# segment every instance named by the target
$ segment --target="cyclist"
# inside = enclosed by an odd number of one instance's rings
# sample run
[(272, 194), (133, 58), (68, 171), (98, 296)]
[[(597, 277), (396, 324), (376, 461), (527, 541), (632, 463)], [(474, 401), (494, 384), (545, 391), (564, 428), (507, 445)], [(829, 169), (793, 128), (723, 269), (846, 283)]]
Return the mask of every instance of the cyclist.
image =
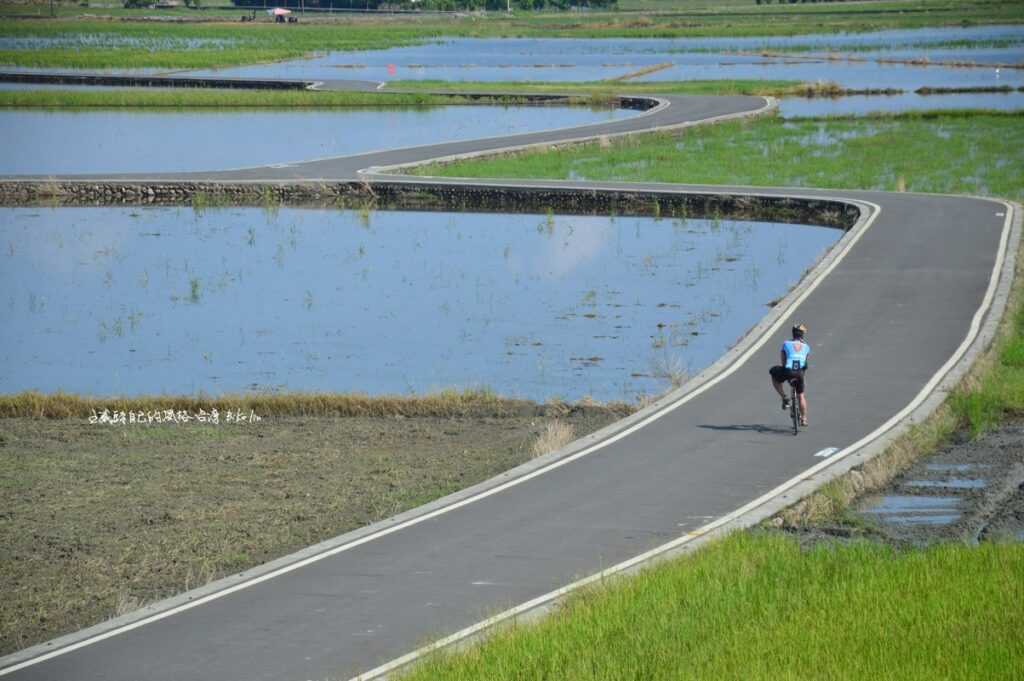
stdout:
[(792, 327), (792, 339), (787, 340), (783, 343), (780, 353), (782, 364), (777, 366), (773, 366), (770, 371), (773, 387), (782, 399), (782, 410), (789, 410), (789, 399), (784, 390), (783, 386), (787, 381), (794, 380), (796, 391), (799, 397), (801, 410), (801, 426), (807, 426), (807, 402), (805, 394), (804, 373), (807, 368), (807, 359), (812, 349), (804, 338), (807, 328), (803, 323), (798, 323)]

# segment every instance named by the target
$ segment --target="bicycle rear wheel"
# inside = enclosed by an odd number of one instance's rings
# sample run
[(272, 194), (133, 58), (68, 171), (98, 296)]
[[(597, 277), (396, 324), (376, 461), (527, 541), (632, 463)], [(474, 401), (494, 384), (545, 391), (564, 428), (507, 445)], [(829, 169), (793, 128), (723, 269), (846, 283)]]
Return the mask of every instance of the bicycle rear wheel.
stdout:
[(794, 386), (791, 386), (790, 409), (792, 422), (793, 434), (794, 436), (798, 435), (801, 416), (801, 413), (799, 401), (799, 396)]

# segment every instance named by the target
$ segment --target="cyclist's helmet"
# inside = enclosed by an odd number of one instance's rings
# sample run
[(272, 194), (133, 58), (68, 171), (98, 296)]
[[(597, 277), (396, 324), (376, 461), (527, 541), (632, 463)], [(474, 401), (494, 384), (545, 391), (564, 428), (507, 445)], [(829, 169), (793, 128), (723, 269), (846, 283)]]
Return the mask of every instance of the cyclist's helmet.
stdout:
[(802, 323), (798, 323), (792, 327), (792, 334), (794, 338), (803, 338), (807, 331), (807, 327)]

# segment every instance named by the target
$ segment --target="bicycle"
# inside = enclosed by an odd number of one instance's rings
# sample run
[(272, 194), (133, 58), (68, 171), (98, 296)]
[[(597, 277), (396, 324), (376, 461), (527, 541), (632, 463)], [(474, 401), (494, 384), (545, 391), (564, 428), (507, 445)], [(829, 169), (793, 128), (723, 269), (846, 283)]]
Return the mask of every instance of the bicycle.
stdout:
[(798, 434), (800, 425), (802, 418), (799, 396), (797, 391), (796, 384), (799, 378), (792, 378), (789, 380), (790, 390), (790, 413), (792, 421), (793, 431), (794, 437)]

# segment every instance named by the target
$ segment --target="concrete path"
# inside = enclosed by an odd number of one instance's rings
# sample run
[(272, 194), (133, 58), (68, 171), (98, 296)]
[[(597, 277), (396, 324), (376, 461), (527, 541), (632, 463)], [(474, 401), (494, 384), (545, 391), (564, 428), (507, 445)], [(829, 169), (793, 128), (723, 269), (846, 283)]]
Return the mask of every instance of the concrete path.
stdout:
[[(867, 218), (857, 233), (844, 239), (845, 255), (746, 357), (730, 363), (722, 380), (697, 395), (680, 395), (653, 413), (609, 429), (584, 449), (512, 472), (471, 491), (274, 563), (254, 584), (234, 579), (161, 605), (151, 618), (89, 638), (57, 642), (68, 652), (27, 651), (36, 657), (11, 667), (25, 656), (4, 659), (11, 679), (258, 680), (344, 679), (377, 667), (421, 645), (687, 535), (793, 479), (823, 460), (814, 456), (829, 447), (845, 448), (873, 432), (914, 401), (964, 344), (974, 322), (982, 318), (1008, 226), (1007, 204), (982, 199), (869, 192), (790, 190), (597, 183), (517, 182), (508, 184), (598, 191), (614, 188), (820, 196), (861, 203)], [(761, 98), (673, 97), (650, 115), (581, 129), (391, 151), (270, 168), (203, 174), (202, 179), (292, 180), (353, 178), (359, 169), (481, 150), (671, 125), (761, 108)], [(794, 438), (766, 374), (793, 319), (807, 322), (815, 354), (809, 385), (811, 428)], [(151, 179), (198, 179), (197, 175), (152, 174)]]

